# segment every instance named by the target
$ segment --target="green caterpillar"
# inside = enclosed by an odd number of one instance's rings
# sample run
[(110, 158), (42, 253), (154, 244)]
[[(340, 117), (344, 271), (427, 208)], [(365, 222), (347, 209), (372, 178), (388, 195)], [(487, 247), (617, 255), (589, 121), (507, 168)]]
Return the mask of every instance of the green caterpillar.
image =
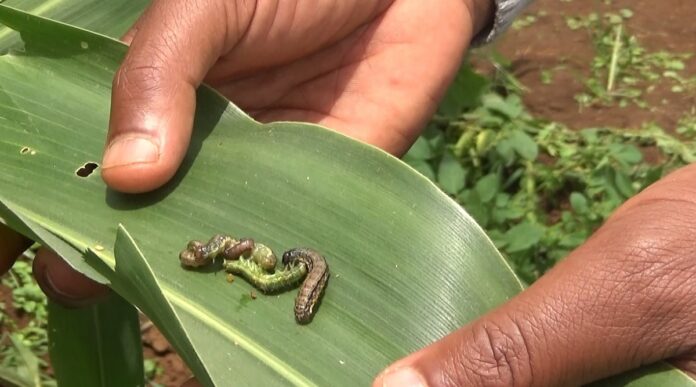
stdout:
[(261, 291), (266, 294), (279, 292), (295, 286), (304, 279), (295, 301), (295, 316), (298, 323), (305, 324), (312, 320), (315, 308), (322, 296), (329, 277), (328, 266), (324, 257), (314, 250), (303, 248), (297, 248), (286, 251), (283, 255), (283, 267), (276, 271), (277, 258), (270, 248), (260, 243), (255, 243), (253, 239), (245, 238), (238, 240), (228, 235), (214, 235), (206, 245), (199, 241), (190, 241), (185, 249), (180, 254), (180, 261), (183, 267), (199, 267), (212, 263), (215, 258), (222, 256), (224, 260), (223, 267), (228, 272), (240, 275)]
[(304, 265), (299, 265), (289, 266), (271, 273), (265, 270), (251, 259), (241, 258), (237, 260), (226, 260), (223, 265), (226, 271), (243, 276), (247, 280), (255, 287), (266, 294), (279, 292), (296, 286), (307, 274), (307, 267)]

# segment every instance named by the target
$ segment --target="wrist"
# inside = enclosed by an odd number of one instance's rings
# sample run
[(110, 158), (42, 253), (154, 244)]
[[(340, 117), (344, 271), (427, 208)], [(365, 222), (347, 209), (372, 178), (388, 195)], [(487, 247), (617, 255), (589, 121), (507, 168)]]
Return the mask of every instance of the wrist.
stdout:
[(473, 24), (475, 35), (471, 45), (475, 46), (489, 43), (503, 33), (512, 23), (513, 19), (527, 6), (534, 0), (465, 0), (472, 14)]
[(492, 28), (495, 18), (495, 11), (497, 0), (464, 0), (468, 8), (471, 15), (473, 32), (474, 36), (478, 36), (483, 31)]

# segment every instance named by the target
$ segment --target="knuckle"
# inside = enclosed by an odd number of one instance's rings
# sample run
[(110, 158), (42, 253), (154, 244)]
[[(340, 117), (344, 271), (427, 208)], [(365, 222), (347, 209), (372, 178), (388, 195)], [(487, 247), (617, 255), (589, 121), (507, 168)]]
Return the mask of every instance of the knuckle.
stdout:
[(178, 5), (170, 2), (159, 1), (153, 3), (144, 17), (138, 23), (139, 32), (133, 41), (125, 59), (115, 75), (112, 85), (114, 90), (139, 93), (158, 92), (168, 85), (167, 81), (170, 81), (173, 68), (179, 61), (188, 59), (181, 48), (188, 45), (191, 38), (185, 33), (194, 29), (192, 18), (185, 16), (192, 6), (189, 2), (177, 1)]
[(147, 61), (150, 63), (145, 63), (140, 59), (128, 57), (121, 66), (116, 73), (112, 85), (115, 92), (123, 92), (127, 94), (136, 95), (152, 93), (161, 91), (164, 85), (165, 71), (165, 67), (159, 64), (157, 60)]
[(597, 261), (591, 258), (600, 275), (588, 281), (595, 285), (594, 290), (604, 311), (602, 325), (612, 328), (630, 328), (635, 336), (634, 344), (636, 353), (646, 348), (687, 348), (696, 346), (696, 337), (686, 331), (696, 330), (696, 281), (691, 280), (696, 274), (696, 262), (694, 258), (693, 242), (696, 238), (696, 203), (691, 199), (668, 197), (667, 193), (653, 192), (647, 197), (637, 197), (629, 207), (622, 209), (602, 227), (588, 243), (589, 251), (601, 255)]
[(486, 322), (476, 323), (471, 330), (471, 341), (467, 341), (455, 349), (456, 353), (452, 354), (451, 358), (453, 363), (449, 369), (453, 372), (445, 377), (453, 385), (467, 384), (473, 382), (477, 385), (496, 386), (524, 386), (532, 384), (532, 365), (530, 359), (530, 351), (522, 327), (517, 324), (514, 319), (508, 318), (501, 324)]
[(620, 273), (617, 281), (626, 285), (633, 294), (649, 303), (657, 301), (671, 303), (681, 299), (685, 296), (694, 293), (696, 284), (687, 280), (696, 274), (696, 266), (693, 260), (693, 241), (696, 237), (696, 203), (680, 201), (659, 200), (645, 202), (615, 221), (611, 225), (615, 232), (609, 234), (615, 243), (606, 245), (605, 251), (613, 257), (615, 271)]

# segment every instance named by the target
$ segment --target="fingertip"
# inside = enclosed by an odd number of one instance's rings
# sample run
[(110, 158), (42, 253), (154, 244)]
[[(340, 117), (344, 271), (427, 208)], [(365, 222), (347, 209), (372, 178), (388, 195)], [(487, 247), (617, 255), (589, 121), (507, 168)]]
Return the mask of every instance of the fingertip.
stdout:
[(184, 144), (178, 144), (163, 157), (160, 148), (160, 142), (156, 139), (146, 135), (134, 134), (123, 134), (111, 141), (107, 147), (103, 158), (101, 175), (106, 184), (113, 189), (125, 193), (140, 193), (150, 191), (163, 185), (172, 178), (178, 168), (188, 143), (187, 137), (178, 141)]
[(102, 178), (109, 187), (120, 192), (133, 194), (147, 192), (158, 188), (165, 184), (173, 175), (177, 169), (169, 169), (160, 167), (156, 165), (128, 165), (130, 166), (117, 167), (101, 171)]
[(421, 349), (407, 356), (396, 361), (383, 370), (375, 379), (373, 383), (373, 387), (397, 387), (404, 386), (425, 387), (430, 385), (428, 381), (427, 369), (423, 369), (423, 360), (427, 363), (428, 359), (433, 354), (432, 345)]
[(162, 79), (162, 89), (173, 88), (171, 93), (153, 95), (149, 100), (129, 98), (142, 83), (130, 84), (120, 84), (114, 89), (108, 139), (102, 162), (102, 179), (112, 188), (118, 191), (128, 193), (140, 193), (150, 191), (163, 185), (174, 176), (187, 151), (192, 131), (196, 100), (195, 91), (191, 85), (180, 85), (176, 87)]
[(409, 364), (405, 364), (401, 361), (389, 367), (379, 374), (373, 383), (373, 387), (427, 387), (428, 384), (425, 378), (418, 369)]
[(99, 284), (91, 280), (71, 267), (61, 258), (55, 253), (46, 249), (40, 249), (37, 253), (33, 263), (33, 272), (39, 286), (50, 299), (66, 307), (81, 307), (89, 305), (98, 301), (107, 296), (110, 290), (107, 286)]
[(7, 272), (21, 254), (31, 245), (32, 241), (19, 234), (0, 222), (0, 276), (6, 272)]
[[(111, 113), (108, 138), (102, 161), (102, 179), (113, 189), (127, 193), (142, 193), (158, 188), (167, 182), (176, 172), (187, 151), (192, 131), (196, 102), (195, 89), (189, 84), (179, 82), (163, 75), (150, 79), (139, 70), (130, 70), (126, 68), (119, 71), (130, 72), (130, 75), (123, 75), (121, 81), (115, 81), (112, 97)], [(157, 85), (146, 85), (156, 79)], [(149, 90), (150, 86), (159, 91)]]

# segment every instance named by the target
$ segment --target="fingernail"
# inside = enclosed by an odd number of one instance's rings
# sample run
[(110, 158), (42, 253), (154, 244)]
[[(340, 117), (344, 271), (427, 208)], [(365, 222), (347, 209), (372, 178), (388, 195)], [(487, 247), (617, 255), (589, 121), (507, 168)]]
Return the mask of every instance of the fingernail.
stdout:
[(139, 136), (127, 136), (114, 139), (109, 145), (105, 153), (103, 160), (103, 169), (142, 163), (151, 163), (156, 162), (159, 158), (159, 148), (150, 138)]
[(427, 384), (421, 374), (411, 367), (406, 367), (402, 368), (398, 368), (393, 370), (388, 370), (382, 377), (382, 387), (426, 387)]

